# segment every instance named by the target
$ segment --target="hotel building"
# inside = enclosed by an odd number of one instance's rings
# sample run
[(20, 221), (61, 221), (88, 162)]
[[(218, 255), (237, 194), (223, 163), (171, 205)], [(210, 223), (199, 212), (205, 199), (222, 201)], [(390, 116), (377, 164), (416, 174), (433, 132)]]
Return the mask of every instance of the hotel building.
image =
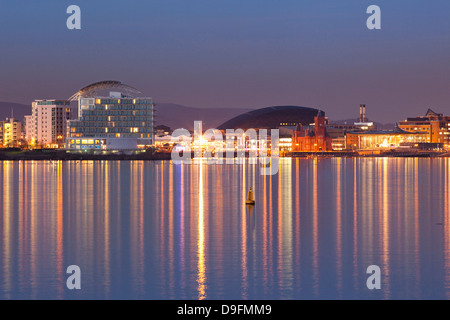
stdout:
[(68, 127), (67, 150), (134, 150), (143, 149), (154, 144), (154, 104), (151, 98), (147, 97), (134, 98), (134, 97), (125, 96), (119, 92), (111, 92), (109, 97), (79, 97), (78, 113), (79, 119), (70, 121)]

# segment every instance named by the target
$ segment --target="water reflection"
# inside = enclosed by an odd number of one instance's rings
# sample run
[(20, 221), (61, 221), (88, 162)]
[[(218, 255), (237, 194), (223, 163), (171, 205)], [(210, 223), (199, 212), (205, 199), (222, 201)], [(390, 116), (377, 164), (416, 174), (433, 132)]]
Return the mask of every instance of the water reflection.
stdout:
[[(449, 159), (392, 159), (388, 158), (346, 159), (286, 159), (280, 161), (279, 173), (274, 176), (259, 176), (259, 166), (253, 164), (233, 165), (174, 165), (170, 162), (109, 161), (71, 162), (0, 162), (1, 206), (0, 299), (32, 298), (69, 299), (92, 298), (209, 299), (257, 299), (346, 298), (381, 299), (394, 298), (450, 298), (450, 240), (449, 196), (450, 186)], [(75, 292), (65, 289), (66, 267), (72, 264), (80, 265), (83, 275), (82, 291)], [(373, 264), (380, 265), (382, 272), (382, 291), (371, 291), (366, 288), (366, 268)], [(254, 206), (246, 206), (244, 201), (250, 186), (254, 190), (256, 201)]]
[(11, 204), (11, 196), (12, 198), (11, 189), (14, 186), (11, 186), (12, 167), (12, 163), (7, 160), (4, 164), (3, 177), (4, 181), (3, 186), (3, 233), (2, 237), (3, 249), (3, 259), (2, 263), (4, 276), (2, 282), (7, 299), (11, 298), (10, 294), (12, 283), (11, 266), (12, 268), (11, 253), (12, 249), (11, 248), (12, 239), (13, 235), (11, 233), (11, 219), (12, 215)]
[(199, 171), (198, 184), (198, 190), (199, 194), (198, 201), (198, 238), (197, 242), (198, 262), (198, 276), (197, 280), (198, 284), (198, 299), (202, 300), (206, 298), (206, 277), (205, 254), (205, 241), (204, 218), (204, 199), (203, 176), (204, 164), (200, 163), (198, 166)]

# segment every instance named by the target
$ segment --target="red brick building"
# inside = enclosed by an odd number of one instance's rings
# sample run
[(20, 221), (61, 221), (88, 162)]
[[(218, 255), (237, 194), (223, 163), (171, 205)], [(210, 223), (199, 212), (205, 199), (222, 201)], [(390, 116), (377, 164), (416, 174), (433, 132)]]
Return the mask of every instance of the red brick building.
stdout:
[(302, 125), (297, 126), (292, 139), (292, 152), (309, 152), (328, 151), (332, 151), (332, 138), (328, 136), (326, 129), (325, 118), (324, 112), (320, 111), (318, 115), (314, 119), (315, 124), (314, 128), (310, 128), (304, 129)]

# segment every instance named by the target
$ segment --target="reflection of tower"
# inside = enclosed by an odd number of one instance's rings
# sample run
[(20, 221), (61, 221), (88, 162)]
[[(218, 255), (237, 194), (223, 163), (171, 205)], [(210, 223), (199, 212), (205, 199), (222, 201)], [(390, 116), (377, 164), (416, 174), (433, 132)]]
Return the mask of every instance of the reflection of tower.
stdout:
[(366, 108), (365, 104), (361, 104), (360, 107), (360, 114), (359, 121), (362, 122), (368, 122), (368, 118), (366, 116)]

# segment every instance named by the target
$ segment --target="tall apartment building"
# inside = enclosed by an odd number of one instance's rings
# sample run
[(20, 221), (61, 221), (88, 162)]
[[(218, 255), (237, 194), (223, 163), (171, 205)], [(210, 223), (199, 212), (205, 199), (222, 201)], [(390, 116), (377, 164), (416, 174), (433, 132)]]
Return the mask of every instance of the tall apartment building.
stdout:
[(0, 148), (13, 147), (19, 147), (22, 133), (22, 126), (21, 122), (11, 118), (4, 121), (0, 121)]
[(399, 122), (399, 128), (407, 132), (424, 133), (427, 135), (427, 142), (432, 143), (439, 143), (443, 144), (444, 148), (450, 148), (450, 116), (445, 116), (442, 114), (437, 113), (430, 109), (429, 108), (424, 116), (409, 118), (407, 120)]
[(34, 132), (34, 128), (33, 119), (31, 115), (25, 115), (24, 118), (24, 128), (21, 129), (25, 132), (24, 137), (26, 142), (27, 141), (28, 143), (32, 141), (32, 139)]
[(125, 96), (118, 92), (111, 92), (109, 97), (90, 97), (88, 98), (80, 97), (78, 111), (79, 119), (70, 121), (68, 127), (67, 149), (72, 150), (137, 150), (154, 144), (154, 104), (151, 98), (147, 97), (141, 97), (137, 98)]
[(31, 118), (26, 119), (27, 134), (28, 142), (32, 142), (37, 146), (48, 148), (60, 148), (64, 147), (67, 133), (67, 122), (71, 117), (70, 101), (62, 100), (37, 100), (32, 103), (32, 113)]

